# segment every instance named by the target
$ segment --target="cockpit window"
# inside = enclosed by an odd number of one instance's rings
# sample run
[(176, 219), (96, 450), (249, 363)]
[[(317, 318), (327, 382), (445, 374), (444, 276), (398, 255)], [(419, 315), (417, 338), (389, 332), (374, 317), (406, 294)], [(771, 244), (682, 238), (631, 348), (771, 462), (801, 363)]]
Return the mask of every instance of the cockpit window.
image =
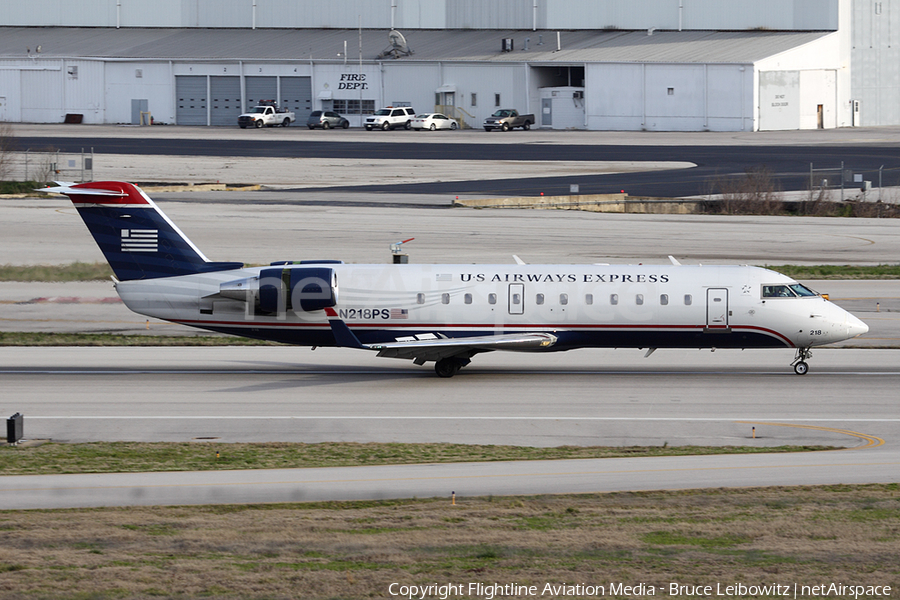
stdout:
[(815, 297), (819, 294), (798, 283), (784, 285), (762, 285), (762, 298), (782, 298), (805, 297)]
[(798, 283), (796, 283), (789, 286), (798, 296), (817, 296), (818, 294), (806, 287)]
[(763, 285), (762, 290), (762, 297), (764, 298), (795, 297), (794, 292), (786, 285)]

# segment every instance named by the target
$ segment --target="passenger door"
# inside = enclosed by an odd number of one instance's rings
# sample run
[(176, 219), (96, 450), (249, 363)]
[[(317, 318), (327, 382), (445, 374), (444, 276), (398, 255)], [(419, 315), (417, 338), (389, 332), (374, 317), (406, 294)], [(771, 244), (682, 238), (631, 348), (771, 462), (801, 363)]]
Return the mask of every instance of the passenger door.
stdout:
[(728, 288), (709, 288), (707, 291), (707, 320), (706, 325), (707, 329), (726, 330), (729, 328)]

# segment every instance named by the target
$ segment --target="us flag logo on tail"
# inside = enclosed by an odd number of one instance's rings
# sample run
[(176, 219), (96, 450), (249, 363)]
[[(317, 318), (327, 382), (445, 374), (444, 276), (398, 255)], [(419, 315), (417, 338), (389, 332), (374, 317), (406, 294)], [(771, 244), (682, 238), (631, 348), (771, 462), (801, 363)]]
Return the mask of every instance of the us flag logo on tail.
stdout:
[(408, 319), (408, 309), (399, 309), (395, 308), (390, 310), (390, 319)]
[(121, 250), (124, 252), (157, 252), (158, 248), (158, 230), (154, 229), (121, 229)]

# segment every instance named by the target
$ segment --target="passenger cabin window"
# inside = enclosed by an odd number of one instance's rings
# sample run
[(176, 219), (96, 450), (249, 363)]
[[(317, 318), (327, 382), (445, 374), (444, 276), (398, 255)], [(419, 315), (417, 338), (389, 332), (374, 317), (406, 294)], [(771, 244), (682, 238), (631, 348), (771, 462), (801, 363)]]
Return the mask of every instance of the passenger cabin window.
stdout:
[(560, 294), (559, 301), (560, 305), (567, 305), (568, 303), (568, 294), (562, 293), (564, 294)]
[(471, 293), (466, 293), (464, 296), (464, 300), (465, 304), (472, 304), (473, 301), (473, 297)]
[(494, 293), (492, 293), (488, 295), (488, 303), (492, 305), (496, 304), (497, 302), (497, 295)]
[(688, 306), (692, 304), (692, 295), (688, 294), (687, 293), (684, 297), (684, 303), (687, 307)]
[(660, 305), (668, 305), (668, 300), (669, 302), (668, 296), (667, 294), (664, 294), (660, 295)]
[(586, 294), (585, 297), (585, 304), (588, 305), (592, 305), (593, 303), (593, 295), (591, 294)]
[(450, 294), (448, 293), (443, 293), (441, 298), (442, 304), (449, 304), (450, 302)]
[(637, 294), (635, 300), (637, 305), (643, 305), (644, 301), (644, 297), (643, 294)]
[(520, 305), (521, 303), (521, 296), (519, 293), (516, 293), (512, 294), (512, 304), (515, 305)]
[(535, 300), (535, 301), (537, 305), (543, 305), (544, 301), (544, 294), (537, 294)]
[(425, 302), (425, 294), (423, 293), (418, 293), (417, 296), (417, 304), (424, 304)]
[(618, 294), (611, 294), (610, 297), (610, 304), (613, 305), (617, 305), (618, 303)]

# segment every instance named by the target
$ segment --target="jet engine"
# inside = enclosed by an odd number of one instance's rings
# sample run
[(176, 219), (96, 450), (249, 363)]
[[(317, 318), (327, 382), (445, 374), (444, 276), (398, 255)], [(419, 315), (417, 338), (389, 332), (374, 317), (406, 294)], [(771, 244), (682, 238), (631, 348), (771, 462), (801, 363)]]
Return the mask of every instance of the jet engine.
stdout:
[(282, 267), (262, 269), (258, 276), (222, 283), (219, 292), (219, 296), (253, 304), (257, 312), (268, 314), (277, 314), (289, 311), (300, 311), (309, 312), (335, 306), (338, 300), (337, 276), (333, 269), (322, 267)]

